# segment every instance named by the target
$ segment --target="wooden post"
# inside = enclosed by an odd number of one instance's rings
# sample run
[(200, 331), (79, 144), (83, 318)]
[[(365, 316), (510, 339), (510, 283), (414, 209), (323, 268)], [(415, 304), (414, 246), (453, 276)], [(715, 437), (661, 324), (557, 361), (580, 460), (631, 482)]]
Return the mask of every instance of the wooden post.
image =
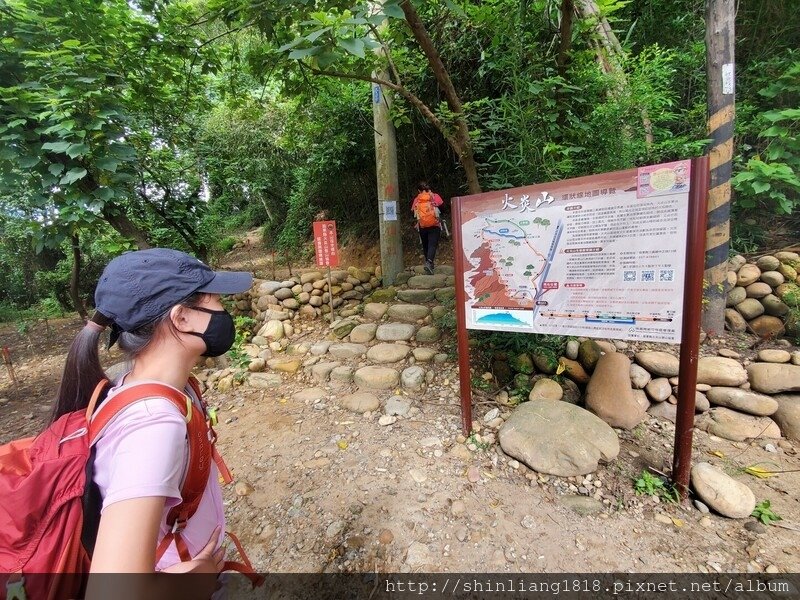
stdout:
[(13, 384), (17, 386), (18, 384), (12, 362), (9, 349), (8, 347), (3, 347), (2, 352), (3, 360), (8, 372), (10, 378)]
[(690, 477), (697, 373), (699, 358), (699, 341), (703, 284), (703, 253), (706, 225), (706, 202), (709, 182), (708, 157), (692, 158), (687, 227), (687, 243), (680, 356), (679, 378), (672, 479), (682, 499), (687, 497)]
[(703, 329), (710, 335), (719, 335), (724, 331), (725, 290), (730, 234), (730, 211), (731, 189), (730, 181), (732, 165), (735, 106), (735, 78), (734, 27), (736, 4), (735, 0), (706, 0), (706, 57), (709, 136), (712, 140), (709, 154), (710, 166), (710, 183), (705, 250), (705, 299), (702, 323)]
[(328, 287), (329, 299), (329, 303), (331, 315), (330, 322), (331, 324), (334, 323), (334, 313), (333, 300), (332, 283), (331, 268), (328, 264), (327, 271)]
[[(399, 203), (399, 190), (396, 139), (395, 128), (390, 116), (392, 98), (382, 86), (372, 83), (372, 100), (377, 186), (377, 193), (382, 280), (384, 285), (393, 285), (397, 275), (403, 270), (403, 257), (399, 215), (397, 209), (389, 219), (385, 218), (384, 209), (387, 202), (394, 202), (396, 208)], [(385, 60), (383, 45), (375, 48), (375, 53)], [(378, 79), (389, 79), (388, 72), (373, 73)], [(388, 27), (385, 20), (378, 28), (379, 32), (385, 31)], [(371, 5), (377, 9), (383, 2), (373, 1)]]
[(455, 294), (459, 375), (462, 425), (462, 431), (465, 436), (469, 436), (472, 428), (472, 411), (471, 378), (469, 354), (469, 342), (466, 324), (466, 292), (464, 282), (464, 275), (465, 271), (462, 234), (461, 198), (452, 198), (451, 205), (451, 215), (453, 226), (454, 265), (456, 282), (455, 289)]

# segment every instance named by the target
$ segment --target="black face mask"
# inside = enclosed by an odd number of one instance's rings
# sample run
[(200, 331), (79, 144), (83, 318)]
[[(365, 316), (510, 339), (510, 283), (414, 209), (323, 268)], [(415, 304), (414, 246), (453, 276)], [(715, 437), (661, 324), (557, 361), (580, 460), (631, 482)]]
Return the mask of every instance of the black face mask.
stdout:
[(199, 337), (206, 343), (206, 352), (201, 356), (210, 357), (217, 357), (227, 352), (232, 346), (235, 340), (236, 333), (233, 318), (226, 310), (215, 310), (198, 307), (192, 307), (192, 309), (210, 314), (211, 318), (207, 327), (203, 333), (191, 332), (185, 332)]

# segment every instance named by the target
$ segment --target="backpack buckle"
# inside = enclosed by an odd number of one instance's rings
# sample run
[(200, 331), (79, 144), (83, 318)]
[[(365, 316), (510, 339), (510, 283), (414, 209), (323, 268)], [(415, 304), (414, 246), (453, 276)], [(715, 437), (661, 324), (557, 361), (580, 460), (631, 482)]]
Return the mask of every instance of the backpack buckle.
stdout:
[(184, 529), (187, 523), (186, 519), (179, 518), (175, 520), (175, 521), (172, 527), (171, 533), (176, 534), (181, 533)]
[(6, 581), (6, 596), (7, 600), (28, 600), (25, 588), (25, 578), (21, 576), (20, 578), (15, 581)]

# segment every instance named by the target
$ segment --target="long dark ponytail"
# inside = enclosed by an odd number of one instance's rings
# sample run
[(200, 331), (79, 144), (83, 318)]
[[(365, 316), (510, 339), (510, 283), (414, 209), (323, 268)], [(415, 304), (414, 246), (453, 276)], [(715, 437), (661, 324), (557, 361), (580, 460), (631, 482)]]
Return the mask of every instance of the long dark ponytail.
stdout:
[(98, 344), (103, 328), (90, 321), (75, 337), (68, 352), (62, 376), (51, 415), (51, 422), (65, 414), (74, 411), (84, 409), (88, 406), (91, 396), (98, 383), (107, 377), (100, 362)]

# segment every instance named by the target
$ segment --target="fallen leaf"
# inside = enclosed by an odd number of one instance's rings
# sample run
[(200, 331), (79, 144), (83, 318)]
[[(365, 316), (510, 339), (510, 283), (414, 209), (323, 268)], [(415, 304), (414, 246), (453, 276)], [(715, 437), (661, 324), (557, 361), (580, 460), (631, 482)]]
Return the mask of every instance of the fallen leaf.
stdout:
[(716, 450), (714, 451), (708, 451), (708, 454), (721, 458), (723, 458), (726, 456), (720, 451)]
[(348, 447), (348, 442), (345, 440), (340, 440), (337, 442), (337, 446), (342, 450), (346, 450)]
[(679, 528), (684, 526), (684, 521), (680, 519), (675, 517), (671, 517), (671, 519), (674, 525)]
[(753, 465), (754, 466), (749, 466), (744, 469), (744, 472), (749, 474), (755, 477), (765, 479), (773, 476), (777, 474), (761, 467)]

